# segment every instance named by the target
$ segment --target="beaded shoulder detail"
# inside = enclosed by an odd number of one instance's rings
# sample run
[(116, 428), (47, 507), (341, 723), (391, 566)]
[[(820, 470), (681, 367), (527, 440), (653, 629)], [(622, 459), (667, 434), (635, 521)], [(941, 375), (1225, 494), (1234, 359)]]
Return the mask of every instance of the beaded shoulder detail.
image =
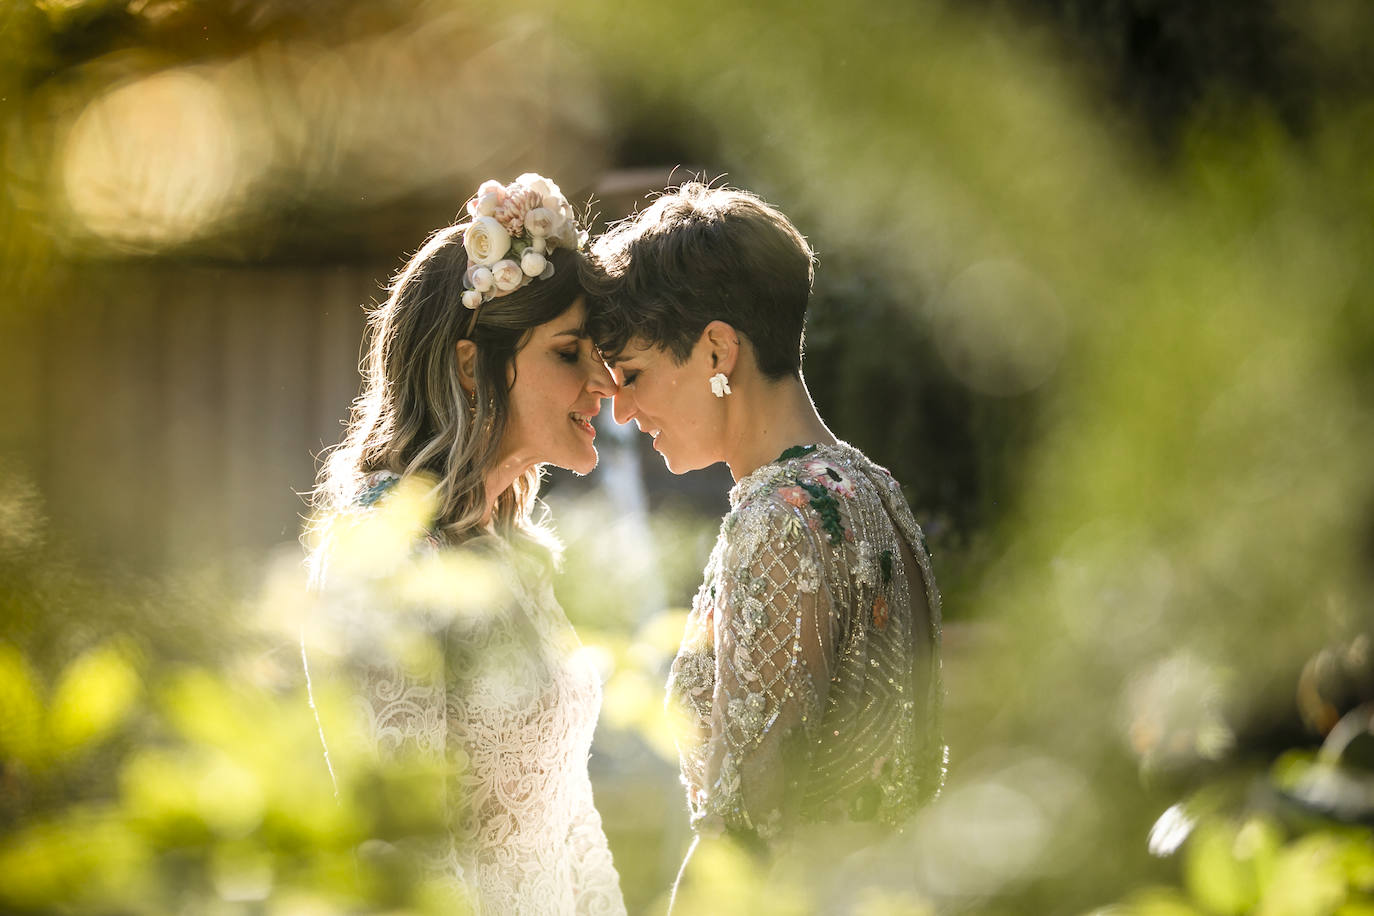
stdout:
[[(784, 501), (799, 508), (809, 505), (825, 516), (834, 514), (832, 505), (838, 499), (851, 499), (858, 495), (862, 477), (873, 477), (885, 484), (887, 489), (900, 495), (900, 488), (889, 472), (845, 442), (831, 444), (795, 446), (785, 451), (778, 459), (757, 469), (739, 480), (729, 493), (731, 510), (774, 493)], [(834, 538), (841, 535), (830, 526), (827, 531)]]

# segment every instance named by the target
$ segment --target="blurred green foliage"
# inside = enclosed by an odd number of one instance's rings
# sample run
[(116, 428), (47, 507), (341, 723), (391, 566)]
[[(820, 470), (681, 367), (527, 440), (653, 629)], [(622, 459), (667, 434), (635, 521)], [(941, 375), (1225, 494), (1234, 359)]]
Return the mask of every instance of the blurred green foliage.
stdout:
[[(624, 163), (685, 162), (761, 192), (795, 218), (821, 254), (806, 373), (834, 429), (894, 469), (931, 532), (952, 621), (947, 648), (954, 767), (948, 793), (868, 859), (823, 840), (824, 863), (797, 892), (779, 893), (748, 853), (713, 847), (683, 911), (930, 913), (1360, 914), (1372, 911), (1367, 761), (1283, 752), (1317, 744), (1368, 691), (1369, 654), (1347, 653), (1354, 675), (1305, 732), (1295, 701), (1307, 662), (1370, 631), (1374, 364), (1374, 35), (1365, 3), (994, 3), (970, 10), (930, 2), (639, 4), (594, 0), (531, 6), (596, 61)], [(88, 578), (48, 538), (29, 492), (15, 482), (4, 501), (0, 751), (0, 895), (7, 909), (31, 912), (324, 912), (436, 907), (389, 842), (433, 827), (404, 813), (429, 772), (361, 768), (339, 803), (330, 796), (292, 654), (214, 579), (153, 583)], [(608, 675), (597, 794), (632, 903), (661, 899), (682, 834), (660, 701), (663, 672), (713, 526), (697, 517), (661, 517), (624, 536), (654, 553), (607, 552), (609, 507), (553, 501), (569, 552), (559, 591), (587, 641), (601, 647)], [(318, 23), (268, 3), (174, 4), (165, 31), (118, 3), (6, 5), (0, 84), (17, 98), (63, 69), (156, 34), (160, 46), (196, 60), (188, 38), (203, 21), (226, 22), (209, 53), (226, 55), (273, 34), (308, 34)], [(38, 215), (38, 159), (7, 155), (3, 262), (29, 270), (52, 255)], [(466, 4), (395, 4), (379, 16), (480, 15)], [(282, 588), (264, 600), (275, 611), (291, 604)], [(1151, 827), (1175, 838), (1149, 853)], [(22, 147), (14, 114), (6, 151)]]
[[(7, 640), (0, 644), (0, 908), (9, 913), (221, 913), (452, 912), (456, 901), (427, 880), (395, 847), (435, 833), (443, 825), (432, 806), (416, 805), (444, 775), (422, 761), (402, 759), (381, 764), (365, 749), (335, 746), (335, 765), (343, 775), (337, 799), (321, 751), (316, 721), (299, 680), (299, 655), (284, 641), (286, 635), (213, 591), (200, 602), (186, 600), (186, 587), (95, 579), (64, 567), (60, 542), (48, 543), (35, 501), (5, 497), (4, 515), (30, 538), (0, 538), (0, 582), (4, 583)], [(270, 594), (262, 610), (284, 616), (302, 587)], [(180, 626), (198, 630), (198, 641), (180, 639)], [(170, 640), (163, 627), (171, 615), (180, 618)], [(21, 481), (8, 480), (10, 494), (25, 492)], [(72, 656), (53, 648), (85, 645)]]

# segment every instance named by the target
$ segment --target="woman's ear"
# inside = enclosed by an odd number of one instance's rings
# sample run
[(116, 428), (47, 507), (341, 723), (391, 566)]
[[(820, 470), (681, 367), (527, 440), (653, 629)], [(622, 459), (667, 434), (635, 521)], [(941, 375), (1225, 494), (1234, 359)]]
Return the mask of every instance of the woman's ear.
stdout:
[(460, 385), (469, 397), (474, 396), (476, 385), (475, 371), (476, 373), (477, 346), (472, 340), (464, 339), (457, 342), (456, 347), (457, 363)]
[(709, 349), (712, 369), (730, 376), (734, 371), (740, 354), (740, 341), (738, 332), (730, 325), (724, 321), (716, 320), (709, 323), (703, 330), (703, 338)]

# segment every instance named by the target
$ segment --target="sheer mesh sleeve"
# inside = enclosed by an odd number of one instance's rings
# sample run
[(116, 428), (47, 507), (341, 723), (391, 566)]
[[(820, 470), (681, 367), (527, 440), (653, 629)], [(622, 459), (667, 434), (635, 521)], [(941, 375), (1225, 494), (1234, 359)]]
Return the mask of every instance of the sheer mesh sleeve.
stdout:
[(820, 571), (825, 556), (822, 545), (797, 508), (779, 501), (764, 501), (739, 513), (722, 561), (721, 592), (717, 597), (714, 640), (716, 672), (712, 702), (711, 732), (706, 759), (706, 812), (727, 829), (771, 838), (787, 816), (784, 800), (793, 743), (807, 740), (818, 722), (834, 663), (836, 620)]

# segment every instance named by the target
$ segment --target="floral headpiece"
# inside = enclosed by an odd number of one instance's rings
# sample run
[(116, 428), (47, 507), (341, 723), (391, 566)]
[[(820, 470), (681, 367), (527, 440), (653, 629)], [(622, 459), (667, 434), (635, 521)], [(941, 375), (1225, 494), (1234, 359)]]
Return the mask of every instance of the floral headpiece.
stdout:
[(556, 248), (578, 249), (585, 240), (585, 234), (578, 229), (571, 206), (555, 183), (535, 173), (525, 173), (507, 186), (493, 180), (485, 181), (465, 207), (474, 220), (465, 228), (464, 243), (470, 265), (464, 278), (463, 306), (474, 310), (492, 299), (506, 295), (537, 279), (547, 279), (554, 274), (554, 266), (547, 255)]

